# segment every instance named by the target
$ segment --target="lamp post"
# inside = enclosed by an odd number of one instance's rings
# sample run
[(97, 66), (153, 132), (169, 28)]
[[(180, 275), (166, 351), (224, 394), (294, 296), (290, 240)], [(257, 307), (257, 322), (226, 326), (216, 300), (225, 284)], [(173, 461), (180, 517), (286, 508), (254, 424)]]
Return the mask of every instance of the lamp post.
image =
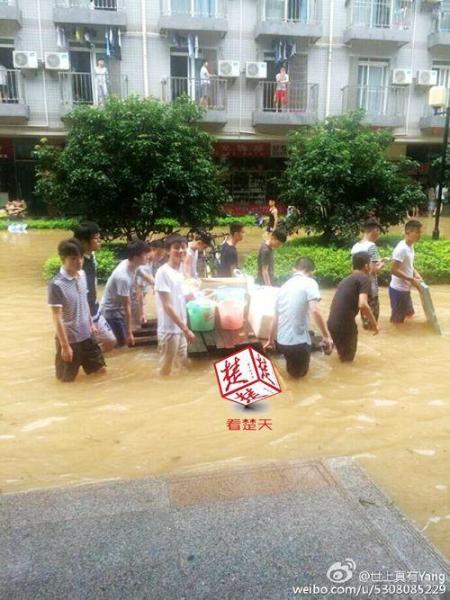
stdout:
[(432, 235), (432, 240), (438, 240), (440, 236), (439, 226), (442, 201), (442, 197), (446, 171), (447, 148), (449, 135), (450, 119), (450, 110), (448, 92), (447, 88), (440, 86), (435, 86), (430, 89), (429, 96), (429, 105), (433, 107), (436, 115), (446, 115), (445, 121), (440, 173), (438, 187), (438, 195), (436, 201), (436, 212), (434, 229)]

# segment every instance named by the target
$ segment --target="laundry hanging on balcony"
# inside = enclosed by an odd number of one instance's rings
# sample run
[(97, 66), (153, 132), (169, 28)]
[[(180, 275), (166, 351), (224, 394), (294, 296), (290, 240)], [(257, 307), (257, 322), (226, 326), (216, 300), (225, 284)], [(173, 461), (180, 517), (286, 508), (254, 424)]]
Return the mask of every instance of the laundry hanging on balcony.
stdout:
[(109, 57), (113, 57), (119, 60), (122, 58), (121, 53), (122, 42), (121, 39), (121, 32), (119, 28), (114, 27), (108, 27), (105, 31), (105, 35), (106, 55)]
[(172, 44), (178, 49), (186, 49), (187, 47), (189, 58), (199, 58), (199, 42), (198, 35), (188, 34), (188, 36), (183, 36), (176, 32), (172, 36)]
[(58, 49), (60, 49), (65, 50), (69, 48), (69, 44), (68, 37), (67, 33), (64, 27), (60, 26), (56, 26), (55, 30), (56, 32), (56, 41)]
[(296, 42), (286, 39), (277, 40), (273, 41), (273, 46), (276, 66), (279, 66), (281, 63), (290, 61), (288, 60), (297, 54)]

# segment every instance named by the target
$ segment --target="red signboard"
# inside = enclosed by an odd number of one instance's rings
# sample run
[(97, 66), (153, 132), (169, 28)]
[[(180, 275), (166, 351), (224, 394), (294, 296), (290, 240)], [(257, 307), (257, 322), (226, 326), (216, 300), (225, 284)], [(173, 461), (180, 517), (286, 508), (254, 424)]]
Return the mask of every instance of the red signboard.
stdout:
[(241, 158), (245, 157), (262, 158), (266, 158), (271, 157), (271, 144), (264, 142), (240, 143), (219, 141), (214, 144), (216, 157), (232, 157)]

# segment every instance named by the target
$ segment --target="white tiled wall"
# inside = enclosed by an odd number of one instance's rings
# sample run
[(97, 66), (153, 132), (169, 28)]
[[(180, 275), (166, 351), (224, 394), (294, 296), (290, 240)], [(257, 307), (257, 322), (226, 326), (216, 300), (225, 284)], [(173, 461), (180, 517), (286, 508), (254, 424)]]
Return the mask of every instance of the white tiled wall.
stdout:
[[(382, 43), (349, 47), (343, 44), (343, 33), (347, 23), (345, 0), (334, 0), (334, 21), (332, 35), (330, 114), (339, 114), (342, 109), (342, 88), (348, 84), (351, 57), (389, 58), (391, 67), (413, 68), (414, 76), (417, 70), (431, 68), (433, 59), (450, 60), (450, 46), (445, 51), (430, 53), (427, 47), (427, 38), (432, 28), (431, 15), (421, 0), (414, 0), (415, 20), (410, 43), (399, 49)], [(228, 32), (223, 38), (209, 34), (200, 34), (200, 47), (217, 47), (219, 59), (239, 59), (243, 66), (247, 60), (262, 60), (264, 50), (271, 50), (268, 42), (256, 43), (254, 31), (257, 14), (257, 0), (227, 0)], [(26, 97), (32, 115), (27, 126), (11, 128), (0, 127), (1, 132), (29, 133), (34, 131), (63, 132), (63, 124), (60, 118), (60, 90), (57, 76), (41, 70), (27, 76), (25, 81)], [(55, 29), (53, 21), (53, 0), (17, 0), (23, 15), (23, 27), (17, 30), (0, 23), (0, 38), (14, 38), (16, 49), (35, 50), (42, 59), (42, 52), (57, 50)], [(128, 25), (123, 40), (121, 72), (128, 77), (129, 92), (144, 95), (143, 58), (142, 0), (126, 0)], [(170, 75), (170, 39), (159, 35), (160, 0), (144, 0), (147, 18), (146, 31), (149, 95), (161, 98), (161, 79)], [(256, 103), (256, 82), (247, 80), (243, 76), (227, 84), (228, 124), (216, 135), (228, 137), (257, 134), (252, 128), (252, 113)], [(331, 0), (322, 0), (323, 37), (310, 47), (298, 45), (299, 51), (308, 53), (309, 82), (319, 84), (319, 118), (325, 118)], [(419, 129), (419, 120), (425, 111), (427, 91), (411, 85), (408, 89), (406, 126), (395, 131), (397, 139), (424, 139)]]

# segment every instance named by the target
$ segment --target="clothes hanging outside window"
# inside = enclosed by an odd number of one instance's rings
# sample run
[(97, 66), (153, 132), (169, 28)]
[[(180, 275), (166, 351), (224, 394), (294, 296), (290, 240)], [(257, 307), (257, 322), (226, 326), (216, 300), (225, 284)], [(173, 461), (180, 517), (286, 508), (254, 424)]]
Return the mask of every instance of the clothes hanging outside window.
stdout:
[(108, 27), (105, 31), (105, 35), (106, 55), (109, 57), (113, 57), (120, 61), (122, 57), (121, 52), (122, 42), (120, 29), (116, 27)]
[(278, 39), (273, 42), (273, 46), (275, 59), (275, 64), (277, 67), (283, 63), (288, 62), (290, 58), (291, 58), (297, 54), (296, 42), (288, 39)]
[(62, 49), (64, 50), (68, 49), (69, 45), (68, 38), (65, 28), (61, 26), (56, 26), (55, 30), (56, 32), (56, 41), (58, 49)]

